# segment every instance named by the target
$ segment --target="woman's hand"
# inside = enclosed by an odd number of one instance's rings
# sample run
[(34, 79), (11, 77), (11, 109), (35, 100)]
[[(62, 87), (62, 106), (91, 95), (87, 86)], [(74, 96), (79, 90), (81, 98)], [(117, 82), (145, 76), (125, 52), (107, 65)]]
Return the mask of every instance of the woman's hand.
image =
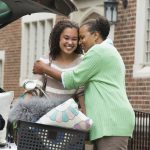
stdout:
[(33, 69), (33, 73), (36, 74), (45, 74), (59, 81), (61, 81), (61, 72), (58, 70), (51, 67), (50, 65), (46, 64), (39, 60), (37, 60), (34, 64)]
[(46, 67), (50, 67), (48, 65), (39, 60), (37, 60), (34, 64), (33, 69), (33, 73), (36, 74), (44, 74), (46, 69), (48, 68)]

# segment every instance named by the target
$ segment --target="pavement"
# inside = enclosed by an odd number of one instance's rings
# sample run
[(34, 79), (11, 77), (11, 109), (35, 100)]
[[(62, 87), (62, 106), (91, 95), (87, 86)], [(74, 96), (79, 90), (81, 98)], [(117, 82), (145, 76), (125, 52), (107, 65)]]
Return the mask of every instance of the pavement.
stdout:
[[(1, 146), (0, 149), (1, 150), (17, 150), (17, 147), (15, 143), (12, 143), (8, 145), (2, 148)], [(85, 144), (85, 150), (93, 150), (93, 145), (89, 144)]]

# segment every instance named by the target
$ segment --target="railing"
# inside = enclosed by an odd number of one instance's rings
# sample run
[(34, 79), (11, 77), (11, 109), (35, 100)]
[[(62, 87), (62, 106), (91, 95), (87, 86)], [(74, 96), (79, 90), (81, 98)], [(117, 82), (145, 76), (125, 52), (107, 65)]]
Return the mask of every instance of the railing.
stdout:
[(148, 113), (141, 112), (137, 111), (135, 111), (136, 120), (135, 125), (135, 126), (132, 138), (129, 139), (128, 150), (150, 150), (150, 114)]

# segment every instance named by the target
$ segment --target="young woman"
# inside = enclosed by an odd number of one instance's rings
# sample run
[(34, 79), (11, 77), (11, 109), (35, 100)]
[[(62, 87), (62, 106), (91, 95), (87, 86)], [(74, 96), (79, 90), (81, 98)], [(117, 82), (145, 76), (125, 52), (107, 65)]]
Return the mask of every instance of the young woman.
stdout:
[[(79, 101), (81, 107), (81, 111), (85, 113), (84, 103), (83, 88), (76, 88), (69, 90), (65, 89), (62, 84), (62, 82), (56, 80), (47, 75), (46, 71), (44, 74), (39, 74), (34, 77), (42, 87), (43, 81), (43, 76), (45, 81), (46, 78), (46, 83), (45, 92), (48, 98), (49, 99), (39, 98), (37, 97), (32, 95), (32, 92), (27, 93), (23, 96), (18, 98), (17, 102), (14, 104), (10, 112), (9, 117), (9, 121), (12, 122), (16, 120), (21, 120), (35, 122), (42, 116), (44, 115), (53, 108), (64, 102), (69, 99), (72, 98)], [(52, 66), (51, 67), (58, 70), (63, 72), (66, 71), (75, 69), (81, 61), (83, 56), (82, 55), (82, 51), (79, 45), (79, 36), (78, 32), (79, 28), (77, 24), (68, 20), (62, 20), (64, 21), (60, 21), (55, 25), (50, 34), (49, 41), (50, 51), (49, 55), (41, 58), (39, 59), (48, 67)], [(28, 81), (25, 84), (27, 85)]]
[[(66, 71), (75, 69), (81, 61), (83, 57), (81, 47), (80, 49), (79, 42), (79, 36), (78, 29), (79, 31), (78, 25), (74, 22), (67, 20), (62, 20), (57, 23), (54, 27), (50, 35), (49, 40), (50, 51), (49, 56), (40, 59), (48, 68), (50, 64), (52, 68), (58, 69), (60, 71), (64, 72)], [(74, 89), (68, 90), (63, 87), (62, 82), (58, 81), (44, 73), (44, 76), (45, 74), (47, 79), (46, 88), (46, 92), (50, 98), (48, 99), (52, 99), (56, 106), (62, 103), (72, 97), (75, 97), (80, 100), (82, 107), (82, 111), (84, 106), (82, 103), (83, 101), (83, 88), (78, 89)], [(40, 74), (40, 78), (38, 79), (42, 81), (42, 77)]]
[(110, 41), (106, 40), (109, 33), (110, 27), (108, 20), (101, 16), (99, 17), (101, 18), (89, 20), (82, 24), (79, 31), (80, 37), (80, 43), (83, 49), (86, 53), (84, 57), (82, 62), (72, 71), (62, 72), (51, 67), (45, 66), (41, 61), (34, 63), (33, 73), (46, 73), (56, 79), (63, 82), (63, 84), (66, 89), (70, 89), (77, 88), (84, 85), (85, 87), (85, 100), (86, 112), (87, 116), (93, 120), (93, 125), (90, 131), (90, 140), (94, 141), (96, 150), (127, 150), (128, 141), (128, 137), (131, 136), (134, 128), (135, 121), (135, 117), (134, 112), (130, 103), (127, 97), (125, 85), (125, 66), (123, 61), (120, 55), (117, 50)]

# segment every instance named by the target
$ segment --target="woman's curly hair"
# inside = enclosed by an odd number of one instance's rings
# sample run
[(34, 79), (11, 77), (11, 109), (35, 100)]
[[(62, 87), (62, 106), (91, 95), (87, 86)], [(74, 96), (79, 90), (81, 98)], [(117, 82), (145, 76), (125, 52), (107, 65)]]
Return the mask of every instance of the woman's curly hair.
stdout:
[[(52, 30), (49, 37), (49, 44), (50, 52), (49, 54), (52, 59), (55, 60), (56, 58), (59, 54), (61, 50), (59, 45), (60, 39), (60, 37), (61, 33), (65, 30), (63, 29), (70, 28), (76, 28), (79, 33), (79, 26), (75, 22), (67, 20), (62, 20), (58, 22), (57, 22), (53, 29)], [(82, 54), (82, 51), (80, 46), (79, 45), (79, 41), (78, 39), (78, 44), (76, 50), (74, 52), (78, 54)], [(78, 38), (79, 40), (79, 37)]]

